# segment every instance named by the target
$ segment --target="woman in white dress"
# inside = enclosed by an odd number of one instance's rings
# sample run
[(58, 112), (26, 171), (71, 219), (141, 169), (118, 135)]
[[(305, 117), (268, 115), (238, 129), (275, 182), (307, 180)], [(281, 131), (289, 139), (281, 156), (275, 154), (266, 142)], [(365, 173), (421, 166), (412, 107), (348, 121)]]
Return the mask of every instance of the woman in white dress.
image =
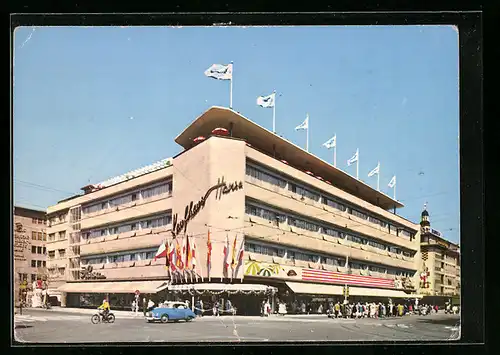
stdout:
[(282, 302), (279, 304), (278, 313), (283, 316), (287, 313), (286, 307), (286, 304), (283, 302)]

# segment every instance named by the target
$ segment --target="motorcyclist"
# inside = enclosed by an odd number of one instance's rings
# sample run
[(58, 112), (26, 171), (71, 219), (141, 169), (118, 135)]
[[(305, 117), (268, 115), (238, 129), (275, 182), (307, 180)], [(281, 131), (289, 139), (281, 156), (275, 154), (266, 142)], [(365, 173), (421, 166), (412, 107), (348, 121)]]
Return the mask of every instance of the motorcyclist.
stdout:
[(105, 299), (104, 299), (102, 304), (98, 308), (98, 309), (103, 310), (103, 318), (106, 319), (107, 319), (108, 313), (109, 315), (110, 307), (109, 302)]

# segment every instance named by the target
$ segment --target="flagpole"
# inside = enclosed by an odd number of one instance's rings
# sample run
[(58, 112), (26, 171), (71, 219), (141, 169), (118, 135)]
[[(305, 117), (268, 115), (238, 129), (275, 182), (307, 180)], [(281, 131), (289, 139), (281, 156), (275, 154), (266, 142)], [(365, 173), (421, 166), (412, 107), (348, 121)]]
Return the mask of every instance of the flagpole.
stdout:
[(334, 154), (334, 167), (336, 167), (336, 137), (335, 139)]
[(380, 191), (379, 185), (380, 181), (380, 163), (378, 163), (378, 167), (377, 180), (377, 191)]
[(274, 93), (273, 108), (273, 133), (276, 133), (275, 126), (275, 115), (276, 99), (276, 90), (274, 90), (273, 93)]
[(230, 107), (228, 108), (232, 109), (233, 108), (232, 104), (233, 90), (233, 83), (234, 65), (232, 60), (231, 62), (231, 71), (230, 88)]
[(359, 149), (357, 149), (357, 157), (356, 164), (357, 162), (356, 169), (356, 179), (359, 179)]
[(307, 129), (306, 136), (306, 150), (308, 153), (308, 149), (309, 135), (309, 115), (307, 115), (307, 127), (306, 131)]
[(396, 202), (396, 183), (395, 181), (393, 194), (394, 198), (393, 198)]

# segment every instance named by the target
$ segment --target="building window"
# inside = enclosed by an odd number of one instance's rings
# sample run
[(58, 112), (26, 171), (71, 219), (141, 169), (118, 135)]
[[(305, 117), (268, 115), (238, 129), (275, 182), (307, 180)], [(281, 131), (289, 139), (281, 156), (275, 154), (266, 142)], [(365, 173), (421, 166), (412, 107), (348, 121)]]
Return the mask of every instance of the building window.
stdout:
[(42, 261), (41, 260), (37, 260), (37, 267), (42, 267)]
[(42, 241), (43, 239), (43, 237), (42, 232), (38, 232), (37, 235), (37, 240)]
[(59, 252), (59, 256), (60, 258), (64, 258), (65, 256), (65, 249), (59, 249), (58, 252)]
[(287, 183), (286, 181), (280, 178), (268, 173), (254, 167), (247, 165), (246, 170), (246, 175), (254, 178), (261, 181), (277, 186), (281, 188), (285, 188)]
[(60, 233), (59, 231), (59, 240), (63, 240), (66, 239), (66, 233), (65, 231), (61, 231)]
[(31, 260), (31, 267), (36, 267), (36, 260)]
[(310, 231), (317, 232), (319, 231), (320, 227), (317, 225), (313, 223), (301, 220), (291, 217), (289, 217), (289, 224), (298, 228), (299, 228)]
[(304, 188), (292, 183), (288, 184), (290, 191), (304, 197), (306, 197), (310, 199), (315, 201), (319, 201), (320, 199), (320, 195), (305, 188)]
[(45, 267), (46, 267), (46, 261), (44, 261), (46, 260), (42, 261), (42, 266)]
[(339, 203), (332, 200), (328, 198), (324, 198), (323, 201), (323, 203), (331, 207), (341, 211), (345, 211), (346, 209), (345, 205)]
[(32, 246), (31, 249), (32, 254), (36, 254), (36, 249), (37, 251), (36, 246)]
[(42, 252), (45, 256), (46, 252), (46, 247), (41, 248), (44, 250)]
[(49, 251), (48, 253), (49, 259), (53, 259), (55, 256), (55, 251)]
[(36, 240), (37, 238), (37, 232), (33, 231), (32, 232), (32, 240)]
[(142, 198), (144, 199), (148, 199), (152, 197), (157, 196), (164, 194), (170, 193), (171, 189), (168, 183), (167, 183), (148, 188), (141, 191)]
[(37, 279), (37, 275), (35, 274), (31, 274), (31, 283), (35, 282)]
[(43, 241), (47, 241), (47, 234), (44, 232), (42, 233)]
[(50, 235), (49, 233), (49, 241), (54, 241), (55, 239), (55, 233), (51, 233)]
[(43, 250), (41, 246), (38, 246), (37, 249), (37, 254), (42, 254), (42, 250)]

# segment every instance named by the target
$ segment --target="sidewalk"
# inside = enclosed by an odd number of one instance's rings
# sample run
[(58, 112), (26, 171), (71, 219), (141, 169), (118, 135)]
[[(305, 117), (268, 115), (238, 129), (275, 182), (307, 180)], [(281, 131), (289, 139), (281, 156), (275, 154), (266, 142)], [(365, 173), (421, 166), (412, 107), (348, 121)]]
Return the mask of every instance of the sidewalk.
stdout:
[[(90, 315), (98, 313), (97, 309), (68, 308), (62, 307), (53, 307), (49, 309), (31, 308), (27, 309), (23, 309), (23, 313), (26, 311), (34, 311), (47, 314), (52, 313), (73, 313), (86, 315)], [(135, 312), (129, 311), (116, 310), (111, 309), (112, 313), (121, 318), (143, 318), (144, 316), (143, 312), (133, 313)]]

